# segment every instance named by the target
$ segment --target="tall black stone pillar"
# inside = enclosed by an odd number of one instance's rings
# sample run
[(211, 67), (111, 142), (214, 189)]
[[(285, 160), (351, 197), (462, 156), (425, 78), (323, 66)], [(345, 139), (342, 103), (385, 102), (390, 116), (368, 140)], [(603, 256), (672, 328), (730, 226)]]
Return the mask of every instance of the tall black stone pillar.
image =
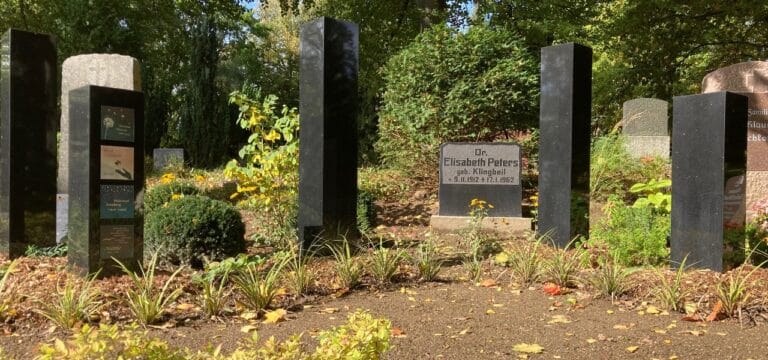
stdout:
[(94, 86), (84, 86), (69, 92), (69, 114), (70, 142), (69, 159), (68, 234), (69, 242), (68, 261), (80, 274), (100, 272), (101, 277), (121, 272), (112, 259), (117, 259), (134, 270), (143, 260), (143, 227), (142, 206), (144, 179), (144, 98), (141, 92)]
[(672, 264), (678, 264), (686, 258), (686, 264), (696, 267), (722, 271), (724, 255), (724, 237), (735, 238), (737, 249), (743, 251), (745, 191), (744, 178), (746, 171), (747, 97), (728, 92), (674, 97), (673, 102), (672, 177), (671, 255)]
[(327, 18), (319, 18), (302, 26), (300, 44), (300, 110), (301, 118), (300, 145), (298, 230), (299, 240), (306, 248), (318, 237), (333, 238), (339, 236), (356, 237), (357, 161), (357, 135), (356, 118), (358, 109), (357, 90), (358, 66), (358, 28), (355, 24)]
[(53, 39), (48, 35), (11, 30), (4, 34), (0, 43), (0, 253), (13, 258), (23, 255), (28, 245), (47, 246), (55, 245), (56, 150), (57, 90), (56, 82), (57, 54)]
[(576, 235), (588, 236), (589, 224), (589, 176), (592, 49), (581, 45), (571, 43), (543, 48), (541, 54), (540, 135), (539, 160), (539, 195), (538, 234), (548, 236), (558, 247), (565, 247)]

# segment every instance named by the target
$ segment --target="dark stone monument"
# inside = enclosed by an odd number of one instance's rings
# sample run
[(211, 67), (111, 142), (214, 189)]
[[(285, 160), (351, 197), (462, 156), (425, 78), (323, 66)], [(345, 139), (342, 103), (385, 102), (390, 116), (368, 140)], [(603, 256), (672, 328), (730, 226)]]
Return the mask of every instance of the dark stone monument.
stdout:
[(548, 236), (558, 247), (565, 247), (576, 235), (588, 236), (589, 226), (589, 182), (592, 49), (581, 45), (572, 43), (542, 48), (541, 71), (540, 119), (538, 234)]
[(70, 102), (69, 199), (69, 263), (82, 273), (94, 273), (100, 270), (100, 276), (108, 276), (120, 272), (112, 258), (118, 259), (127, 266), (137, 268), (143, 258), (143, 218), (141, 214), (144, 179), (143, 153), (144, 139), (144, 102), (142, 93), (133, 91), (93, 86), (85, 86), (71, 91), (69, 95)]
[(357, 90), (358, 66), (358, 28), (355, 24), (323, 17), (302, 25), (300, 40), (300, 111), (301, 115), (299, 185), (298, 231), (300, 241), (306, 248), (318, 237), (356, 237), (357, 167), (357, 134), (356, 117), (358, 109)]
[(744, 187), (736, 185), (743, 183), (746, 170), (747, 107), (748, 101), (745, 96), (727, 92), (675, 97), (673, 103), (672, 177), (671, 260), (676, 265), (687, 257), (686, 264), (695, 267), (723, 271), (724, 237), (731, 236), (741, 239), (739, 246), (744, 243), (743, 212), (740, 221), (726, 215), (726, 206), (733, 207), (736, 199), (744, 206)]
[(50, 35), (11, 30), (4, 34), (0, 43), (0, 253), (12, 258), (23, 255), (28, 245), (47, 246), (55, 245), (56, 148), (57, 92), (56, 80), (57, 58), (56, 48)]
[(467, 216), (469, 211), (469, 205), (472, 199), (478, 199), (486, 201), (495, 206), (487, 212), (489, 217), (521, 217), (522, 212), (521, 205), (522, 189), (520, 181), (521, 171), (521, 158), (519, 145), (508, 143), (445, 143), (440, 146), (440, 163), (439, 216)]

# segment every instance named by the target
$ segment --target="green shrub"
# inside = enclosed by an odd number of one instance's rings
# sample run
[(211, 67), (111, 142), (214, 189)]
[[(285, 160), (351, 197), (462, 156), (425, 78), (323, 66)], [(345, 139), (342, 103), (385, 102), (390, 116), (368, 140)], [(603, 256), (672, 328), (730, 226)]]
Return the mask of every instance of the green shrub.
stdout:
[(145, 247), (148, 252), (158, 252), (160, 259), (174, 263), (188, 264), (195, 268), (202, 268), (205, 259), (212, 261), (219, 261), (245, 251), (246, 244), (244, 239), (245, 227), (238, 211), (230, 204), (198, 195), (190, 195), (169, 202), (167, 206), (163, 206), (147, 214), (145, 226)]
[(612, 195), (628, 200), (628, 189), (634, 184), (644, 182), (650, 179), (669, 178), (670, 165), (668, 161), (660, 158), (649, 158), (635, 159), (630, 156), (625, 147), (624, 137), (615, 133), (595, 138), (592, 144), (590, 164), (590, 193), (592, 200), (605, 200)]
[(473, 26), (466, 32), (441, 24), (423, 32), (407, 47), (391, 58), (383, 69), (383, 76), (386, 83), (379, 120), (379, 138), (376, 147), (385, 162), (392, 166), (410, 170), (414, 173), (431, 175), (435, 167), (423, 164), (433, 164), (440, 144), (447, 141), (467, 141), (490, 140), (501, 132), (533, 128), (537, 125), (538, 64), (514, 33), (481, 25)]
[(166, 183), (162, 183), (149, 188), (144, 197), (144, 208), (146, 213), (149, 213), (156, 209), (161, 207), (173, 200), (174, 195), (196, 195), (200, 194), (200, 190), (192, 184), (172, 180)]
[(360, 233), (366, 233), (370, 231), (375, 220), (376, 214), (374, 205), (375, 197), (373, 194), (367, 191), (361, 189), (358, 191), (357, 206), (357, 226)]
[(613, 200), (608, 206), (607, 217), (597, 224), (591, 234), (589, 242), (593, 245), (604, 243), (608, 245), (609, 250), (616, 261), (625, 266), (648, 265), (656, 265), (664, 263), (668, 256), (667, 239), (670, 229), (670, 215), (656, 212), (650, 207), (633, 207), (626, 205), (622, 202)]

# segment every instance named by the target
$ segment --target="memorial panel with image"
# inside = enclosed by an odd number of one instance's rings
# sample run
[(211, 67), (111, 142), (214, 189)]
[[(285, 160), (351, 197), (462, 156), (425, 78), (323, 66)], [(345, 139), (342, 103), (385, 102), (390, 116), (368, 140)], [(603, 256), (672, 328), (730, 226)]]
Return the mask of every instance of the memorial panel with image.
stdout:
[(135, 247), (134, 242), (135, 240), (134, 227), (133, 223), (126, 225), (100, 225), (100, 256), (101, 260), (114, 258), (121, 259), (128, 259), (133, 258)]
[(115, 141), (133, 142), (135, 134), (135, 126), (134, 109), (128, 108), (109, 106), (101, 106), (101, 139)]
[(132, 185), (100, 185), (100, 215), (101, 219), (130, 219), (134, 217), (134, 190)]
[(134, 176), (134, 148), (130, 147), (126, 147), (102, 145), (101, 148), (101, 155), (100, 178), (103, 180), (133, 180)]

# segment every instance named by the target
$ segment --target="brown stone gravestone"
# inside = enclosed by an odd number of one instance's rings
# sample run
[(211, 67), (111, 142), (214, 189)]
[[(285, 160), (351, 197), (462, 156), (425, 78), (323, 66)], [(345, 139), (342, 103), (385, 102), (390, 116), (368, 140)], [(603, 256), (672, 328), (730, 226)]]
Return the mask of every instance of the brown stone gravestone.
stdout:
[[(731, 211), (746, 212), (747, 220), (755, 213), (750, 210), (754, 204), (768, 197), (768, 61), (750, 61), (732, 65), (718, 69), (706, 75), (702, 82), (702, 93), (709, 93), (723, 91), (737, 92), (748, 97), (747, 144), (746, 201), (746, 209), (732, 209)], [(735, 189), (725, 191), (739, 193)], [(730, 186), (744, 186), (735, 183)]]

